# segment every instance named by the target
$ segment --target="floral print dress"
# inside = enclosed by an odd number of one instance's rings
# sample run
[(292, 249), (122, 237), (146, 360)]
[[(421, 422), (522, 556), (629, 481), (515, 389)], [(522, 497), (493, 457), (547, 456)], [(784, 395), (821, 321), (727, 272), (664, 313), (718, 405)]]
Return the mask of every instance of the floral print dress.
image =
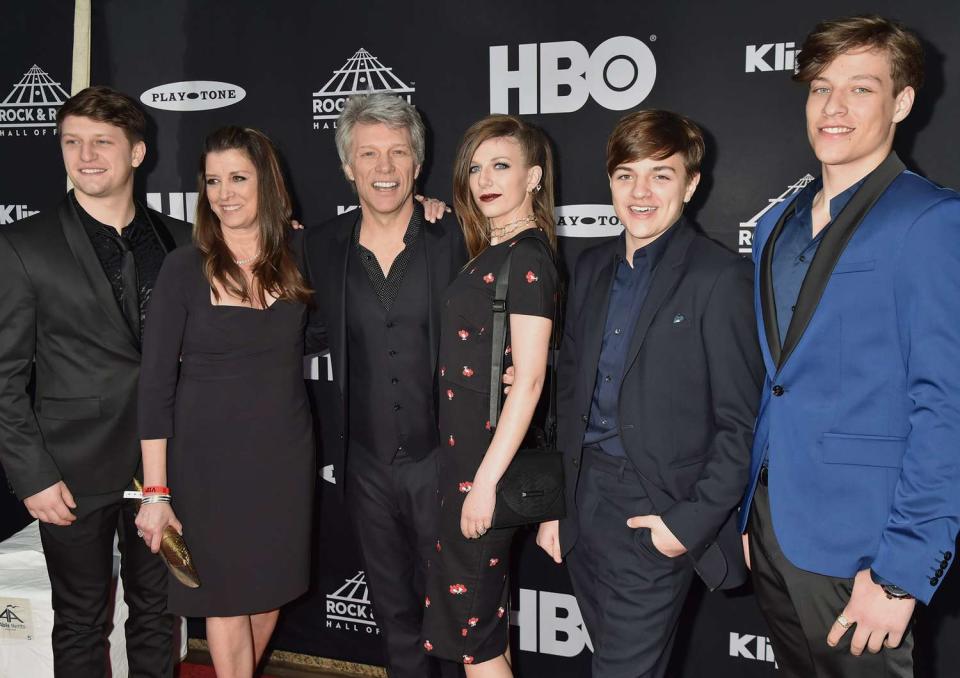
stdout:
[[(439, 489), (440, 515), (436, 552), (429, 563), (422, 644), (429, 654), (467, 664), (487, 661), (505, 653), (508, 637), (509, 553), (515, 529), (492, 529), (479, 539), (465, 539), (460, 530), (461, 509), (491, 438), (489, 418), (492, 312), (496, 277), (506, 256), (512, 252), (507, 307), (509, 313), (554, 318), (559, 276), (549, 252), (548, 238), (539, 228), (524, 230), (508, 240), (488, 248), (468, 264), (447, 290), (442, 314), (439, 369), (440, 481)], [(511, 364), (509, 327), (508, 323), (504, 368)]]

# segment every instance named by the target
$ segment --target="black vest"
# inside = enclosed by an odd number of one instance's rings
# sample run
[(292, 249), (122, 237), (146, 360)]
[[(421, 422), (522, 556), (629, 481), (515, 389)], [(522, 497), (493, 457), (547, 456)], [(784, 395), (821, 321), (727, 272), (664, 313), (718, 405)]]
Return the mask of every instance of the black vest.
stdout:
[(388, 463), (399, 453), (420, 459), (437, 448), (439, 443), (434, 405), (434, 379), (430, 369), (428, 278), (422, 233), (411, 246), (414, 250), (391, 309), (387, 312), (377, 297), (356, 248), (352, 245), (348, 264), (346, 296), (348, 359), (349, 436), (351, 444), (357, 444)]

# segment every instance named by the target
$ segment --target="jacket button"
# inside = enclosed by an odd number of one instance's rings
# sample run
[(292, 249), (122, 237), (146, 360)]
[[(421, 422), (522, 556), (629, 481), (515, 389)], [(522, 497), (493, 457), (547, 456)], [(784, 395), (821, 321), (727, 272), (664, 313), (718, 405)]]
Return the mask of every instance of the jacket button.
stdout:
[(341, 440), (343, 440), (344, 436), (343, 433), (339, 433), (341, 434), (338, 434), (338, 438)]
[(772, 391), (773, 395), (777, 397), (782, 396), (784, 392), (784, 388), (781, 385), (777, 384), (772, 387)]
[(942, 569), (937, 569), (935, 572), (935, 576), (938, 577), (942, 577), (944, 572), (944, 570)]
[(946, 568), (948, 565), (948, 561), (945, 559), (940, 562), (940, 567), (942, 568)]
[(582, 414), (581, 417), (582, 422), (587, 423), (588, 421), (588, 417), (586, 414)]
[(393, 406), (394, 411), (398, 411), (401, 409), (401, 405), (399, 403), (395, 403)]
[(931, 586), (935, 586), (939, 583), (939, 578), (937, 577), (932, 577), (929, 581), (929, 582)]
[(579, 465), (579, 459), (575, 458), (572, 459), (572, 464), (576, 467), (580, 466)]
[(944, 552), (943, 556), (944, 560), (948, 561), (951, 560), (953, 554), (951, 552), (947, 551), (948, 552)]

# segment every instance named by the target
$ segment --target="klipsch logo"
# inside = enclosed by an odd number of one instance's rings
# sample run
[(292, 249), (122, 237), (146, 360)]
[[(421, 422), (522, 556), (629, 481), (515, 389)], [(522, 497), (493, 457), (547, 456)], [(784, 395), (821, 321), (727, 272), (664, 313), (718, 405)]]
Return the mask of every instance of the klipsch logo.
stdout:
[(564, 657), (572, 657), (580, 654), (585, 648), (593, 652), (593, 647), (585, 626), (575, 597), (571, 595), (546, 591), (539, 591), (522, 588), (519, 591), (519, 609), (511, 612), (511, 623), (519, 627), (519, 645), (521, 650)]
[(195, 217), (198, 193), (194, 192), (173, 192), (165, 194), (157, 192), (145, 194), (148, 207), (172, 217), (178, 219), (193, 223)]
[(748, 634), (739, 634), (735, 632), (729, 632), (729, 656), (744, 659), (770, 662), (777, 666), (773, 650), (768, 637)]
[(60, 83), (55, 81), (37, 65), (33, 65), (13, 87), (11, 91), (0, 104), (0, 136), (44, 136), (48, 134), (56, 135), (56, 116), (59, 108), (69, 96)]
[(0, 225), (10, 224), (14, 222), (36, 214), (38, 210), (30, 210), (27, 205), (22, 204), (6, 205), (0, 204)]
[[(490, 113), (544, 114), (573, 112), (581, 109), (590, 98), (609, 110), (625, 110), (639, 105), (652, 90), (656, 77), (656, 61), (650, 49), (643, 41), (631, 36), (617, 36), (604, 41), (590, 53), (584, 45), (575, 41), (520, 44), (515, 52), (516, 68), (510, 69), (511, 49), (505, 45), (489, 47), (490, 73)], [(510, 90), (518, 90), (518, 110), (510, 111)]]
[(794, 71), (795, 67), (796, 56), (799, 52), (794, 42), (785, 42), (783, 43), (771, 43), (756, 45), (747, 45), (745, 55), (745, 72)]
[(623, 227), (612, 206), (608, 204), (582, 204), (557, 206), (556, 211), (556, 232), (559, 237), (603, 237), (619, 235), (622, 231)]
[(313, 129), (335, 129), (337, 120), (347, 100), (351, 95), (378, 93), (394, 93), (410, 102), (415, 89), (412, 82), (408, 84), (395, 75), (392, 68), (384, 66), (377, 58), (361, 47), (342, 67), (334, 71), (332, 76), (320, 90), (313, 93)]
[(246, 93), (243, 88), (229, 83), (213, 81), (183, 81), (156, 86), (143, 92), (140, 97), (141, 102), (154, 108), (173, 111), (195, 111), (222, 108), (236, 103), (242, 100)]
[(758, 222), (765, 214), (775, 206), (794, 196), (815, 179), (811, 175), (806, 174), (793, 184), (787, 187), (785, 191), (775, 198), (768, 199), (768, 204), (748, 221), (740, 223), (738, 238), (738, 251), (742, 254), (751, 254), (755, 229)]
[(347, 579), (343, 585), (334, 592), (326, 596), (326, 628), (331, 629), (342, 630), (375, 635), (379, 635), (380, 631), (374, 619), (373, 608), (369, 598), (368, 587), (365, 580), (365, 573), (361, 569), (354, 577)]

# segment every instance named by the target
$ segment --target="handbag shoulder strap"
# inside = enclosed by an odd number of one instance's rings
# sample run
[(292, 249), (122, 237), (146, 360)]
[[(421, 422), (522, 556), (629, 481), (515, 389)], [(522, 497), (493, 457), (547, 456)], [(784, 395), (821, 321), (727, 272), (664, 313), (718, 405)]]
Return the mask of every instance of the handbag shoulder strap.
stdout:
[[(493, 315), (490, 384), (489, 421), (491, 434), (495, 431), (502, 405), (503, 392), (502, 377), (506, 337), (507, 303), (509, 288), (509, 277), (512, 253), (512, 248), (501, 265), (496, 281), (492, 307)], [(553, 324), (551, 332), (551, 350), (548, 359), (550, 370), (548, 411), (545, 431), (549, 441), (554, 440), (556, 425), (556, 371), (555, 346), (557, 334), (557, 316), (560, 303), (558, 298), (554, 311)], [(530, 233), (519, 237), (517, 241), (532, 238), (546, 248), (543, 242)]]

